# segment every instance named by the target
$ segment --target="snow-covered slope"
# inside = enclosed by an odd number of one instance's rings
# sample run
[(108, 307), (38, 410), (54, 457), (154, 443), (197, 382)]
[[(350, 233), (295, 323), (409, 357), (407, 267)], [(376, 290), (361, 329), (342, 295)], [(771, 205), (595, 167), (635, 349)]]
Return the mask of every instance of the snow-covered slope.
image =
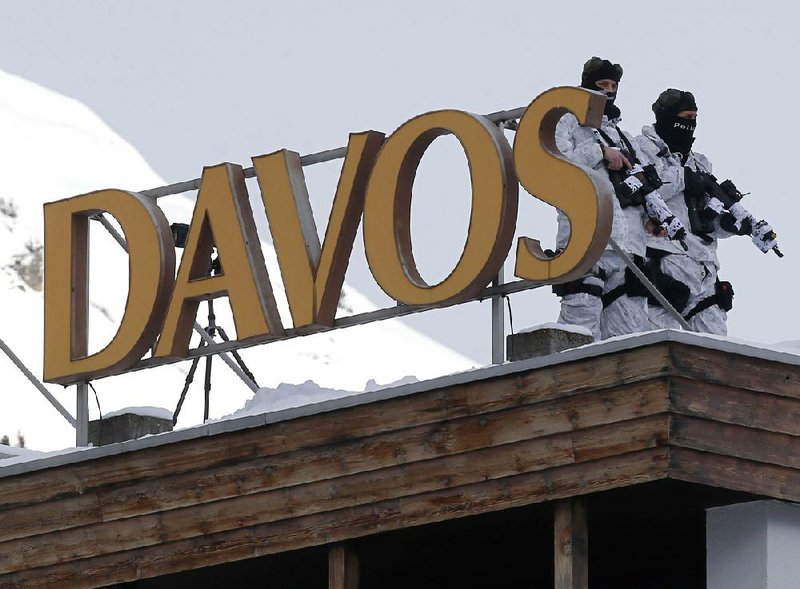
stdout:
[[(42, 322), (41, 259), (43, 203), (102, 188), (143, 189), (165, 184), (137, 152), (82, 104), (9, 74), (0, 71), (0, 253), (0, 336), (37, 376), (41, 377)], [(310, 380), (332, 389), (363, 390), (370, 378), (386, 383), (411, 375), (427, 378), (468, 368), (473, 363), (397, 322), (387, 321), (273, 343), (241, 353), (261, 386), (276, 387), (282, 383), (301, 383)], [(0, 433), (13, 437), (18, 430), (24, 433), (29, 447), (47, 451), (74, 443), (74, 431), (5, 357), (0, 353)], [(99, 350), (113, 335), (124, 304), (127, 285), (127, 257), (98, 223), (92, 226), (90, 347)], [(103, 413), (129, 405), (175, 408), (189, 364), (185, 362), (94, 382)], [(253, 393), (220, 361), (214, 359), (211, 417), (226, 415), (243, 406)], [(202, 373), (200, 369), (182, 411), (179, 426), (193, 425), (202, 419)], [(179, 195), (158, 200), (170, 221), (186, 221), (191, 215), (191, 201)], [(346, 289), (344, 300), (350, 312), (371, 311), (368, 301), (352, 289)], [(74, 388), (48, 387), (72, 413), (74, 410)], [(273, 249), (263, 246), (273, 282), (279, 277)], [(233, 326), (224, 304), (218, 305), (218, 322), (233, 333)], [(289, 325), (286, 301), (278, 294), (282, 316)], [(217, 162), (198, 162), (198, 175), (203, 165)], [(199, 323), (205, 323), (203, 306)], [(98, 413), (92, 400), (92, 417)]]

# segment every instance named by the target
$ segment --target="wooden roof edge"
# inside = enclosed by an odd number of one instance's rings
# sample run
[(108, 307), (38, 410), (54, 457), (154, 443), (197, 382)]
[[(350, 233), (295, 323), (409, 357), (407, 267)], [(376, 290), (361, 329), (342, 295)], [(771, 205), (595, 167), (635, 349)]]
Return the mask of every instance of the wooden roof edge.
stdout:
[(469, 383), (527, 372), (541, 368), (632, 350), (643, 347), (672, 342), (792, 365), (800, 366), (800, 355), (764, 347), (758, 344), (723, 337), (672, 330), (659, 330), (611, 339), (563, 351), (556, 354), (479, 368), (422, 381), (258, 415), (217, 421), (184, 429), (94, 448), (77, 448), (72, 452), (60, 453), (0, 467), (0, 479), (7, 477), (150, 448), (232, 432), (255, 428), (317, 414)]

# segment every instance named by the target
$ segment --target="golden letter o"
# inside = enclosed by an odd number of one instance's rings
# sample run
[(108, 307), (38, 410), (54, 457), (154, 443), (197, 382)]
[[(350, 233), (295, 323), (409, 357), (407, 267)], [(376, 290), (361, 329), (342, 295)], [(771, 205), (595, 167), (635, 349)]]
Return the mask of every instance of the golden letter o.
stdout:
[[(367, 260), (375, 280), (387, 294), (400, 303), (426, 305), (449, 302), (474, 296), (497, 274), (509, 251), (515, 228), (518, 199), (518, 185), (513, 168), (511, 150), (502, 132), (486, 118), (461, 111), (446, 110), (423, 114), (405, 123), (388, 138), (378, 155), (367, 189), (364, 211), (364, 237)], [(469, 164), (472, 190), (472, 207), (467, 239), (460, 259), (450, 274), (437, 285), (428, 285), (418, 272), (412, 251), (410, 224), (412, 189), (417, 168), (425, 151), (437, 137), (451, 133), (456, 136), (463, 148)]]

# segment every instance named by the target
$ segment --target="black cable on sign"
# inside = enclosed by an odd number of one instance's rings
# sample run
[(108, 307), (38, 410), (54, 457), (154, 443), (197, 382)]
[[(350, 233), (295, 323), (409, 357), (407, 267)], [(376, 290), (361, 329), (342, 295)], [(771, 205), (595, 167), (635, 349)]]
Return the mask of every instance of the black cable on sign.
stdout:
[(95, 397), (99, 415), (101, 420), (103, 419), (99, 401), (99, 397), (97, 392), (95, 388), (91, 382), (89, 380), (88, 384), (94, 393)]
[(508, 310), (509, 318), (509, 323), (511, 335), (514, 335), (513, 320), (512, 308), (510, 298), (508, 295), (503, 295), (503, 297), (506, 301)]

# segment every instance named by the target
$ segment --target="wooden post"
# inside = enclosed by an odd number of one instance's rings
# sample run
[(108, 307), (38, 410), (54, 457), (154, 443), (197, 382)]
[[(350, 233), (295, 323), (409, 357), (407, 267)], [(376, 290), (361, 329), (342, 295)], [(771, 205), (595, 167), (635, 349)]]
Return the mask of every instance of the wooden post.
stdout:
[(582, 498), (571, 498), (556, 503), (554, 510), (554, 565), (555, 589), (588, 589), (588, 533), (586, 500)]
[(329, 589), (358, 589), (359, 583), (359, 561), (357, 556), (351, 547), (344, 545), (337, 545), (330, 548), (329, 553)]

